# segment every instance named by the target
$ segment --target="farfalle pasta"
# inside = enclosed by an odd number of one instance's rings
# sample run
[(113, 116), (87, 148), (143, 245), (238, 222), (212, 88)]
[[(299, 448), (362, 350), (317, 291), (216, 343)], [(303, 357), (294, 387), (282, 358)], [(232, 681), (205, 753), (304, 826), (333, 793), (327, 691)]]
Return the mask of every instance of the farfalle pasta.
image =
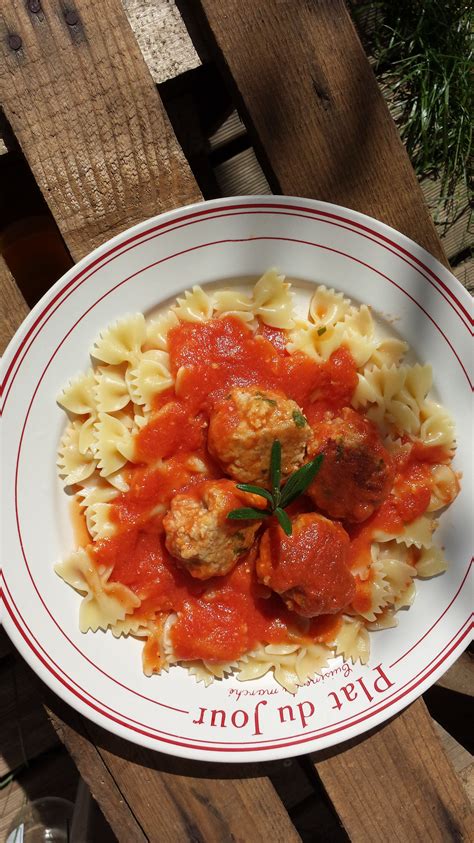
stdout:
[[(222, 289), (191, 287), (169, 309), (146, 318), (141, 312), (125, 315), (104, 328), (90, 350), (92, 366), (71, 378), (56, 400), (69, 417), (58, 447), (58, 475), (75, 497), (83, 526), (81, 543), (55, 570), (81, 596), (79, 627), (84, 632), (101, 629), (142, 642), (142, 669), (147, 676), (182, 668), (204, 685), (232, 677), (246, 682), (270, 675), (292, 694), (336, 657), (367, 663), (372, 633), (397, 626), (397, 611), (416, 603), (416, 579), (441, 575), (448, 565), (434, 535), (443, 509), (455, 500), (461, 483), (452, 463), (455, 447), (454, 424), (447, 410), (431, 395), (432, 371), (428, 363), (404, 364), (408, 345), (400, 338), (383, 332), (367, 304), (358, 305), (327, 285), (318, 285), (304, 308), (296, 304), (291, 283), (275, 269), (269, 269), (249, 289), (234, 284)], [(275, 441), (280, 449), (283, 516), (270, 516), (269, 467)], [(297, 491), (297, 473), (319, 463), (304, 489)]]

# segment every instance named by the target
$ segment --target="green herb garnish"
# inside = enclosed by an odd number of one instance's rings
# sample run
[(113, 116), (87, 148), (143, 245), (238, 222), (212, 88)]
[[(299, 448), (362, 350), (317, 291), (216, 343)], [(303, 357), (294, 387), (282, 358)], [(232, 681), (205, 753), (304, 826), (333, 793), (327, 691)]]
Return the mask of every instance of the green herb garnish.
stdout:
[(263, 520), (268, 517), (275, 516), (286, 535), (290, 536), (292, 532), (291, 520), (285, 511), (286, 507), (298, 497), (305, 492), (316, 476), (321, 466), (323, 459), (323, 455), (319, 454), (312, 460), (301, 467), (289, 477), (285, 485), (281, 489), (281, 443), (276, 439), (272, 445), (270, 461), (270, 473), (271, 492), (259, 486), (248, 484), (236, 484), (239, 490), (258, 495), (264, 498), (268, 503), (267, 508), (262, 510), (255, 509), (251, 507), (245, 507), (230, 511), (227, 517), (232, 520)]
[(298, 428), (302, 428), (306, 426), (307, 425), (307, 421), (303, 414), (298, 410), (294, 410), (292, 414), (293, 419), (295, 424)]
[(277, 404), (276, 400), (268, 398), (267, 396), (260, 392), (256, 392), (258, 393), (255, 393), (256, 397), (272, 406), (277, 406)]
[(317, 332), (318, 336), (322, 336), (327, 330), (327, 329), (324, 325), (317, 330)]

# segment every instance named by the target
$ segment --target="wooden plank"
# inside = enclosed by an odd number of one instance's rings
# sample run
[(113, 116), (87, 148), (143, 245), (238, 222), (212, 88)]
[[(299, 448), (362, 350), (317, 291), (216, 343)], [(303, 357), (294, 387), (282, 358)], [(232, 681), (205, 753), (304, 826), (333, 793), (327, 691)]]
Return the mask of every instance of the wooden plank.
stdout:
[(392, 842), (427, 840), (443, 843), (448, 840), (469, 840), (474, 832), (469, 802), (451, 765), (441, 747), (431, 719), (421, 698), (390, 722), (338, 751), (330, 751), (313, 756), (317, 771), (353, 843), (364, 843), (386, 839)]
[(199, 199), (200, 195), (186, 161), (175, 139), (157, 92), (119, 0), (79, 0), (72, 11), (57, 0), (43, 0), (39, 13), (31, 13), (23, 0), (2, 4), (0, 15), (0, 80), (2, 105), (71, 252), (76, 260), (113, 235), (155, 213)]
[(52, 747), (58, 744), (58, 739), (47, 718), (38, 698), (38, 680), (27, 665), (15, 652), (13, 658), (1, 666), (0, 679), (0, 779), (6, 775)]
[(22, 295), (14, 281), (1, 255), (0, 256), (0, 355), (2, 354), (16, 330), (28, 313), (29, 309)]
[(442, 743), (444, 749), (451, 763), (457, 774), (462, 772), (473, 765), (474, 761), (473, 755), (451, 736), (447, 730), (433, 719), (435, 730)]
[(231, 82), (235, 96), (268, 180), (274, 192), (312, 197), (345, 205), (383, 220), (419, 242), (442, 261), (444, 254), (421, 195), (421, 191), (397, 131), (355, 31), (343, 0), (269, 0), (264, 4), (248, 0), (199, 0), (217, 55)]
[(100, 805), (102, 812), (119, 839), (132, 843), (144, 843), (147, 839), (130, 806), (125, 799), (113, 774), (105, 763), (98, 748), (91, 742), (87, 732), (85, 719), (44, 688), (42, 696), (48, 705), (47, 712), (53, 726), (59, 737), (67, 748), (82, 777), (89, 787), (91, 793)]
[[(246, 773), (253, 774), (252, 778), (239, 778), (243, 767), (236, 765), (207, 764), (177, 759), (144, 749), (107, 733), (79, 715), (50, 693), (46, 692), (49, 714), (61, 738), (67, 746), (91, 792), (101, 806), (103, 813), (120, 840), (134, 841), (147, 840), (174, 843), (178, 840), (192, 840), (213, 843), (235, 840), (248, 841), (272, 835), (273, 840), (291, 843), (299, 838), (269, 780), (258, 771), (269, 772), (267, 768), (254, 765)], [(124, 813), (133, 810), (134, 829), (123, 831)], [(130, 825), (131, 817), (126, 814), (125, 818)]]
[(438, 681), (437, 684), (444, 688), (463, 694), (470, 696), (474, 696), (474, 659), (465, 651), (459, 658)]
[(127, 16), (145, 60), (155, 83), (161, 83), (198, 66), (201, 62), (174, 0), (122, 0)]
[(461, 263), (453, 269), (453, 272), (470, 293), (474, 295), (474, 258), (471, 257)]

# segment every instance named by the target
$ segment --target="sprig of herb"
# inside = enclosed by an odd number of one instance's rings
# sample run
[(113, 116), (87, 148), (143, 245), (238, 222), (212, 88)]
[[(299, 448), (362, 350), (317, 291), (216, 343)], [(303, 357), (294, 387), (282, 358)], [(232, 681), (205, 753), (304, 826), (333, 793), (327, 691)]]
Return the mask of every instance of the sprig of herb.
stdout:
[(268, 507), (262, 510), (251, 507), (245, 507), (233, 510), (226, 516), (232, 520), (263, 520), (268, 517), (275, 516), (286, 535), (290, 536), (292, 532), (291, 520), (285, 510), (296, 498), (303, 494), (315, 478), (321, 466), (323, 459), (323, 454), (319, 455), (290, 475), (285, 485), (281, 489), (281, 443), (276, 439), (272, 445), (270, 461), (270, 478), (271, 492), (259, 486), (250, 484), (236, 484), (239, 490), (263, 497), (268, 503)]

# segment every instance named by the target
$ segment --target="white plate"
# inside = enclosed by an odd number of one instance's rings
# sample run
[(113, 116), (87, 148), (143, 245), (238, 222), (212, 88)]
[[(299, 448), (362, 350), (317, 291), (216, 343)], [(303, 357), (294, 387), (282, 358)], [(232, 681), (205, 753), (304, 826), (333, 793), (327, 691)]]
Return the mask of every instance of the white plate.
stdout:
[[(49, 291), (23, 323), (3, 358), (3, 460), (2, 483), (4, 623), (9, 635), (30, 665), (53, 690), (82, 713), (117, 735), (158, 750), (191, 758), (224, 761), (252, 761), (278, 758), (321, 749), (360, 734), (395, 714), (429, 687), (447, 668), (469, 641), (470, 605), (468, 582), (472, 513), (468, 474), (471, 458), (469, 363), (469, 296), (454, 277), (422, 248), (387, 226), (355, 212), (329, 204), (288, 197), (241, 197), (210, 202), (177, 210), (135, 226), (86, 257)], [(66, 501), (55, 472), (56, 449), (65, 416), (55, 403), (55, 395), (71, 375), (89, 365), (88, 349), (99, 331), (118, 315), (135, 310), (150, 311), (190, 286), (261, 273), (271, 265), (292, 277), (333, 286), (384, 315), (410, 344), (419, 361), (432, 363), (438, 396), (456, 418), (458, 446), (454, 465), (464, 473), (462, 493), (442, 518), (438, 536), (452, 565), (444, 576), (417, 583), (418, 596), (410, 611), (400, 611), (398, 628), (371, 635), (372, 655), (366, 668), (334, 661), (332, 672), (300, 689), (295, 698), (274, 683), (270, 675), (249, 684), (230, 679), (205, 688), (179, 667), (164, 675), (147, 678), (141, 672), (140, 643), (101, 633), (82, 635), (78, 628), (79, 597), (53, 573), (53, 565), (73, 546)]]

